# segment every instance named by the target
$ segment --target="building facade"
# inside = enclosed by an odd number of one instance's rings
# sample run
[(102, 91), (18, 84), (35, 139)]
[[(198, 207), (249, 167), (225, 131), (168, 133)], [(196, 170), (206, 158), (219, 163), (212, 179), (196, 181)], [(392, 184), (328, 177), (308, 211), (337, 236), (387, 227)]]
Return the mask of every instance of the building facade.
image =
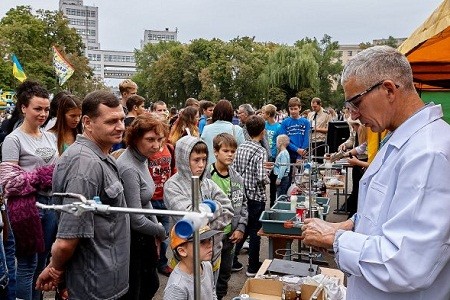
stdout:
[(102, 79), (123, 79), (132, 77), (136, 72), (136, 68), (134, 52), (130, 51), (123, 51), (105, 50), (101, 49), (98, 34), (98, 7), (83, 5), (83, 0), (59, 0), (59, 9), (68, 19), (70, 27), (75, 29), (81, 37), (85, 47), (85, 55), (89, 61), (89, 65), (93, 70), (95, 76)]
[(144, 33), (144, 39), (141, 43), (141, 48), (143, 48), (146, 44), (150, 43), (155, 44), (160, 42), (161, 41), (169, 42), (170, 41), (177, 41), (177, 35), (178, 31), (176, 27), (174, 31), (170, 31), (169, 28), (164, 28), (166, 29), (161, 31), (155, 30), (145, 30)]

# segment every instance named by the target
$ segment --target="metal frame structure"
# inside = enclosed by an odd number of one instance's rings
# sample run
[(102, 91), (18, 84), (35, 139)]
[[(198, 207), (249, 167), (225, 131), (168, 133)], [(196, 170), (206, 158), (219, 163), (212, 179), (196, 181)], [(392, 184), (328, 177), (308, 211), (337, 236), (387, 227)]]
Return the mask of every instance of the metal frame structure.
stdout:
[[(120, 207), (114, 207), (102, 204), (98, 199), (87, 199), (83, 195), (74, 193), (53, 193), (53, 196), (56, 196), (77, 199), (81, 201), (62, 205), (47, 205), (36, 202), (36, 206), (42, 209), (50, 209), (79, 216), (87, 212), (93, 212), (106, 214), (114, 212), (115, 213), (126, 213), (150, 215), (157, 215), (183, 217), (188, 216), (191, 218), (212, 218), (214, 213), (200, 212), (199, 208), (200, 200), (200, 181), (199, 176), (191, 176), (192, 200), (192, 211), (186, 211), (163, 210), (153, 209), (144, 209)], [(199, 257), (200, 250), (199, 245), (200, 245), (199, 228), (194, 228), (193, 236), (194, 262), (194, 300), (201, 300), (200, 258)]]

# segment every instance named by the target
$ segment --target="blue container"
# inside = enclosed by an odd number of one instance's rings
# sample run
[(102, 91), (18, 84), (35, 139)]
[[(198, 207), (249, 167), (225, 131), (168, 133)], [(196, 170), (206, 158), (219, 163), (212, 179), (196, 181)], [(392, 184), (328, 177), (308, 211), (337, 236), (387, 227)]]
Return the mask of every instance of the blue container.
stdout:
[(288, 220), (295, 220), (296, 213), (289, 211), (264, 211), (261, 215), (259, 220), (262, 224), (262, 228), (265, 233), (275, 234), (294, 235), (301, 235), (302, 233), (300, 228), (284, 228), (284, 222)]

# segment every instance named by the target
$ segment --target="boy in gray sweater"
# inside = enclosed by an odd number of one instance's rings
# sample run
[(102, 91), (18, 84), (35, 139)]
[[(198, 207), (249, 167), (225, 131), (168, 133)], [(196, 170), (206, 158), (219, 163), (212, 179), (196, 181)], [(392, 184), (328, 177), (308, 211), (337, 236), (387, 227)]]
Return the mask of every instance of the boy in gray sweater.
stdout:
[[(223, 231), (230, 226), (234, 213), (233, 207), (230, 200), (214, 182), (204, 176), (206, 169), (208, 150), (207, 145), (199, 138), (192, 136), (185, 136), (177, 141), (175, 148), (176, 169), (179, 171), (171, 177), (164, 185), (164, 202), (168, 210), (173, 210), (186, 211), (191, 210), (192, 202), (191, 176), (200, 176), (200, 196), (201, 200), (210, 199), (216, 202), (218, 208), (209, 224), (212, 229)], [(221, 235), (215, 235), (214, 240), (212, 263), (214, 272), (218, 271), (220, 264), (220, 258), (222, 246)], [(176, 221), (180, 218), (173, 218)]]
[[(164, 291), (164, 300), (194, 300), (194, 267), (193, 244), (193, 237), (186, 239), (182, 238), (176, 234), (173, 227), (170, 236), (170, 245), (175, 257), (179, 262), (175, 267), (170, 276)], [(201, 292), (200, 299), (205, 299), (218, 300), (214, 288), (214, 282), (211, 261), (213, 250), (213, 237), (221, 232), (216, 230), (211, 230), (208, 225), (199, 229), (201, 272), (200, 278), (201, 284)]]
[(231, 165), (234, 159), (237, 146), (237, 141), (230, 133), (220, 133), (213, 140), (214, 156), (215, 154), (216, 162), (210, 165), (206, 176), (214, 181), (228, 197), (232, 203), (234, 211), (234, 216), (229, 227), (224, 229), (224, 235), (222, 239), (223, 248), (222, 249), (220, 270), (218, 276), (216, 288), (217, 295), (219, 300), (226, 296), (228, 287), (228, 282), (231, 276), (234, 251), (235, 245), (241, 241), (243, 237), (247, 223), (248, 214), (247, 207), (247, 201), (244, 195), (244, 189), (243, 178), (235, 170)]

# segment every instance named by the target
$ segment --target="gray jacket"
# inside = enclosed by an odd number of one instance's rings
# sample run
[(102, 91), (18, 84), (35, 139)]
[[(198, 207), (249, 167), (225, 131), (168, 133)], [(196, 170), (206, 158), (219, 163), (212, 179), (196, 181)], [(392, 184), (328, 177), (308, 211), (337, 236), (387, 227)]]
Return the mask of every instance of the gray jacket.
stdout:
[[(164, 202), (168, 210), (191, 211), (192, 199), (191, 180), (192, 174), (189, 164), (189, 160), (190, 154), (195, 144), (204, 142), (199, 138), (191, 136), (186, 136), (177, 141), (175, 149), (175, 155), (177, 171), (164, 185)], [(234, 215), (233, 207), (230, 200), (214, 182), (208, 178), (204, 178), (205, 170), (200, 177), (200, 193), (201, 199), (211, 199), (215, 201), (219, 208), (214, 214), (214, 218), (210, 222), (211, 229), (218, 230), (223, 230), (231, 221)], [(213, 264), (220, 257), (222, 246), (220, 233), (214, 237), (214, 243)], [(181, 218), (174, 218), (175, 223)]]

